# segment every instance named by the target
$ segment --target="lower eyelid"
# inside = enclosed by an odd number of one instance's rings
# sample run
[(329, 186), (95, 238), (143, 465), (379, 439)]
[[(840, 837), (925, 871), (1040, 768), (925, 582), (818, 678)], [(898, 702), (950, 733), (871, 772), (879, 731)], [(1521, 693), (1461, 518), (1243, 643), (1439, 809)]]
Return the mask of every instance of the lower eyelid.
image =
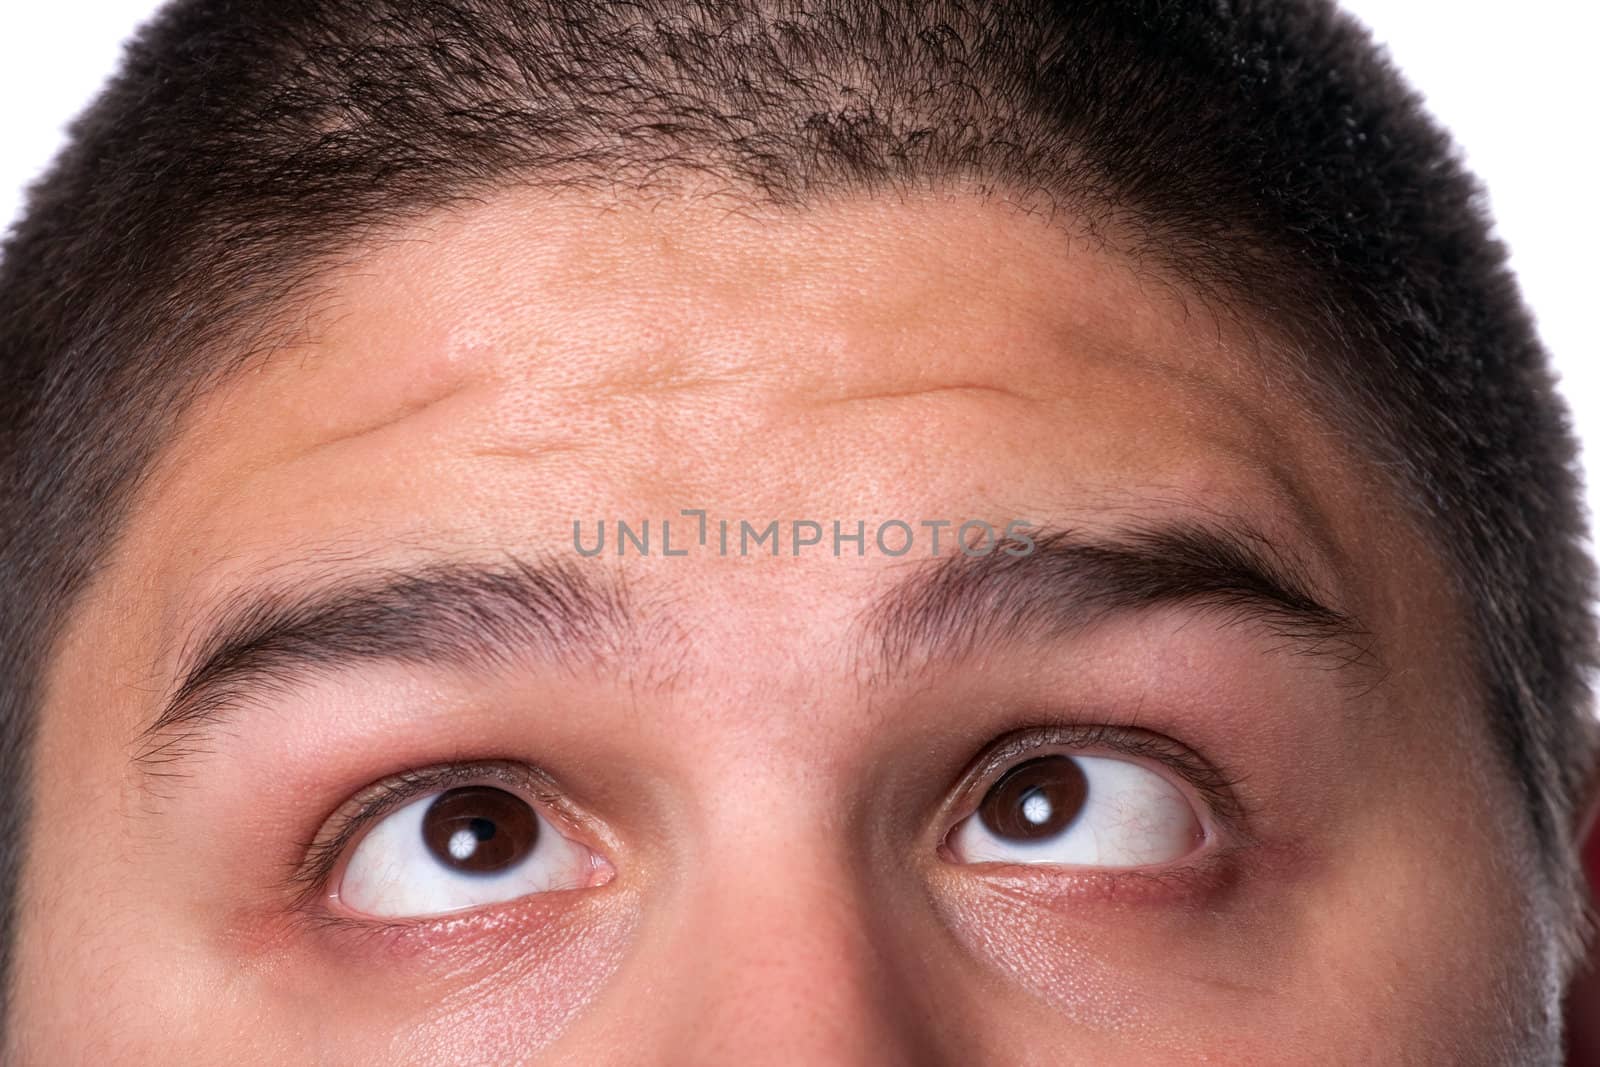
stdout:
[(604, 888), (611, 880), (595, 886), (538, 893), (466, 911), (440, 915), (397, 918), (371, 917), (318, 908), (303, 910), (293, 918), (298, 929), (327, 939), (346, 958), (372, 957), (395, 962), (418, 957), (437, 967), (441, 953), (459, 959), (462, 967), (493, 969), (495, 955), (515, 954), (514, 946), (531, 942), (548, 942), (547, 954), (568, 949), (573, 943), (571, 936), (560, 931), (589, 925), (608, 915), (615, 920), (620, 898)]
[[(946, 829), (932, 844), (942, 867), (957, 868), (961, 876), (982, 879), (996, 887), (1023, 894), (1045, 906), (1090, 900), (1126, 902), (1174, 902), (1199, 899), (1225, 888), (1238, 868), (1228, 859), (1250, 841), (1224, 818), (1219, 818), (1188, 775), (1167, 766), (1163, 760), (1144, 754), (1131, 756), (1105, 743), (1105, 736), (1140, 735), (1142, 731), (1090, 727), (1085, 730), (1037, 727), (1011, 734), (1039, 733), (1042, 740), (1015, 748), (1018, 755), (1057, 752), (1075, 756), (1097, 756), (1148, 765), (1178, 787), (1191, 806), (1204, 834), (1204, 841), (1185, 858), (1167, 864), (1136, 867), (1073, 867), (1001, 862), (964, 863), (950, 855), (947, 842), (952, 827), (975, 812), (988, 782), (970, 784), (959, 792), (962, 815), (956, 820), (942, 820)], [(396, 920), (330, 913), (328, 897), (337, 891), (343, 869), (365, 829), (386, 814), (439, 789), (479, 780), (490, 784), (510, 782), (536, 805), (539, 812), (594, 855), (601, 873), (588, 888), (598, 888), (615, 877), (608, 854), (616, 845), (607, 835), (588, 833), (588, 818), (573, 820), (564, 803), (550, 804), (551, 794), (542, 775), (519, 762), (490, 759), (403, 773), (421, 787), (402, 797), (392, 790), (387, 779), (365, 789), (390, 798), (383, 810), (345, 838), (327, 873), (314, 884), (299, 882), (306, 890), (299, 902), (305, 911), (320, 913), (322, 920), (369, 929), (378, 924), (421, 937), (424, 928), (477, 923), (476, 913), (506, 910), (507, 904), (492, 904), (461, 914)], [(563, 894), (578, 890), (549, 890), (538, 895)], [(345, 810), (362, 794), (358, 792), (340, 807)], [(1187, 747), (1173, 743), (1178, 752), (1188, 752)], [(985, 778), (993, 778), (993, 761)]]
[(941, 845), (943, 877), (971, 878), (1038, 908), (1077, 908), (1089, 903), (1168, 906), (1199, 903), (1227, 891), (1241, 878), (1250, 845), (1208, 841), (1183, 859), (1159, 866), (1129, 868), (1060, 866), (1022, 863), (966, 863), (954, 857)]

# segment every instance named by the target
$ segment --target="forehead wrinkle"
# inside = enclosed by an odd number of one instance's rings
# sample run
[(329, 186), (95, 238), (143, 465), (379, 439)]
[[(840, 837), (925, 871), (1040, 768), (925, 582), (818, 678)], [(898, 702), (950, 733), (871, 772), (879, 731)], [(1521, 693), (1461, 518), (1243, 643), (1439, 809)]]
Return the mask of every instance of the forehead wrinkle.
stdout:
[(1039, 398), (1027, 395), (1003, 385), (974, 382), (936, 382), (902, 388), (879, 387), (864, 391), (822, 396), (812, 401), (811, 407), (828, 407), (867, 401), (895, 400), (933, 396), (973, 396), (988, 399), (1003, 399), (1035, 404), (1042, 402)]
[(442, 390), (418, 397), (405, 399), (397, 408), (355, 426), (334, 431), (328, 436), (322, 436), (315, 442), (281, 457), (278, 462), (287, 463), (313, 456), (329, 448), (367, 438), (419, 417), (446, 404), (457, 397), (473, 390), (477, 383), (465, 379), (447, 384)]

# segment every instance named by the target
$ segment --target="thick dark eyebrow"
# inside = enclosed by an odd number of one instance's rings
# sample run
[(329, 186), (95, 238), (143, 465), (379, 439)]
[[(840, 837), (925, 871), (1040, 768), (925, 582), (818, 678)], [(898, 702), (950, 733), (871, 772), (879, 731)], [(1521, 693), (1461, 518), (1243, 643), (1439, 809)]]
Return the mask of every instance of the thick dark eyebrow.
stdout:
[(308, 676), (373, 661), (494, 669), (526, 656), (569, 666), (582, 657), (614, 659), (633, 635), (623, 587), (594, 570), (557, 560), (534, 565), (509, 555), (504, 563), (469, 561), (432, 562), (410, 570), (376, 570), (322, 584), (303, 581), (235, 594), (195, 631), (200, 634), (180, 658), (179, 681), (156, 719), (140, 735), (135, 761), (156, 774), (195, 752), (220, 715), (260, 695), (281, 690)]
[(1242, 519), (1210, 520), (1179, 518), (1129, 525), (1101, 535), (1053, 526), (1025, 531), (1028, 541), (1001, 539), (984, 555), (956, 551), (920, 568), (888, 590), (856, 621), (865, 677), (877, 685), (1010, 639), (1042, 641), (1058, 638), (1112, 616), (1177, 605), (1219, 615), (1226, 623), (1259, 626), (1276, 644), (1273, 649), (1301, 655), (1366, 688), (1379, 685), (1387, 673), (1372, 632), (1349, 610), (1332, 607), (1327, 596), (1314, 593), (1308, 563), (1284, 544), (1273, 542)]
[[(174, 775), (174, 765), (203, 749), (212, 725), (242, 704), (282, 691), (309, 676), (369, 661), (492, 669), (529, 656), (568, 666), (581, 659), (616, 662), (623, 649), (637, 648), (639, 622), (615, 574), (554, 559), (533, 564), (509, 557), (505, 563), (438, 562), (406, 570), (372, 571), (330, 581), (281, 584), (237, 594), (205, 620), (180, 660), (179, 680), (158, 717), (140, 734), (135, 759), (152, 776)], [(1351, 615), (1320, 600), (1294, 557), (1243, 523), (1183, 519), (1120, 527), (1103, 535), (1050, 527), (1030, 530), (1031, 546), (1001, 539), (987, 555), (950, 554), (918, 566), (856, 618), (857, 646), (875, 683), (970, 653), (978, 646), (1010, 638), (1051, 639), (1110, 616), (1177, 604), (1221, 613), (1231, 622), (1261, 624), (1289, 650), (1343, 671), (1381, 667), (1370, 632)], [(1382, 678), (1363, 672), (1369, 685)]]

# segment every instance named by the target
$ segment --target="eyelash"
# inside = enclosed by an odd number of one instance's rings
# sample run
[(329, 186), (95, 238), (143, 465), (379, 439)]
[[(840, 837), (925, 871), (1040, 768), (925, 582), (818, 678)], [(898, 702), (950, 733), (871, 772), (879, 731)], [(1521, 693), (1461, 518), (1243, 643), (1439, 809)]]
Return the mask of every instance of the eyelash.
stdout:
[(1054, 747), (1085, 755), (1091, 749), (1104, 749), (1125, 756), (1146, 759), (1172, 770), (1201, 796), (1211, 814), (1235, 830), (1245, 830), (1251, 815), (1238, 790), (1244, 778), (1227, 770), (1171, 737), (1140, 728), (1101, 723), (1049, 722), (1014, 729), (989, 744), (960, 775), (955, 793), (961, 809), (972, 809), (1000, 776), (1033, 750)]
[[(1173, 771), (1202, 796), (1210, 813), (1238, 833), (1248, 827), (1249, 815), (1237, 789), (1242, 780), (1175, 739), (1137, 727), (1073, 722), (1045, 722), (1011, 730), (987, 745), (959, 776), (951, 794), (955, 807), (945, 806), (940, 842), (955, 823), (971, 812), (997, 778), (1031, 752), (1048, 747), (1082, 753), (1098, 748), (1154, 762)], [(341, 804), (312, 841), (302, 844), (303, 856), (287, 880), (303, 907), (326, 895), (339, 864), (362, 833), (379, 819), (419, 797), (460, 785), (495, 781), (507, 784), (565, 823), (571, 821), (568, 803), (543, 772), (525, 764), (502, 760), (443, 763), (401, 771), (369, 786)], [(962, 813), (952, 819), (950, 810)]]
[[(544, 808), (545, 814), (566, 815), (567, 803), (542, 772), (528, 765), (502, 760), (446, 763), (408, 769), (370, 785), (346, 801), (325, 822), (316, 839), (302, 845), (304, 856), (288, 879), (303, 904), (325, 894), (340, 862), (363, 831), (387, 814), (424, 795), (467, 784), (490, 782), (504, 783)], [(330, 833), (326, 829), (330, 820), (334, 827)]]

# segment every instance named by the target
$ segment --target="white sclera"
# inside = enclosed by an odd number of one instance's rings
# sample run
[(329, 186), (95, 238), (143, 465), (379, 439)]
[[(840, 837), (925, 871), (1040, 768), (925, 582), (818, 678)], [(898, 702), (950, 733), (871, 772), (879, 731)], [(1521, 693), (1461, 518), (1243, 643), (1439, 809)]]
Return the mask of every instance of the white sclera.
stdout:
[[(428, 847), (422, 833), (423, 819), (438, 793), (411, 802), (381, 818), (358, 843), (341, 879), (337, 895), (345, 907), (369, 916), (390, 918), (427, 917), (498, 903), (535, 893), (586, 886), (594, 871), (592, 852), (562, 835), (535, 809), (539, 837), (527, 856), (507, 868), (485, 875), (449, 869)], [(446, 846), (461, 859), (454, 836)], [(468, 855), (477, 841), (460, 841)]]
[[(1087, 778), (1087, 792), (1078, 816), (1053, 836), (1033, 841), (1010, 840), (994, 833), (976, 812), (958, 824), (948, 840), (955, 857), (966, 863), (1002, 863), (1124, 868), (1160, 864), (1177, 860), (1196, 849), (1203, 830), (1185, 794), (1161, 775), (1132, 761), (1106, 757), (1070, 756)], [(1036, 795), (1024, 799), (1023, 815), (1038, 823), (1048, 818), (1048, 811), (1030, 810), (1029, 806), (1049, 808), (1046, 798)]]

